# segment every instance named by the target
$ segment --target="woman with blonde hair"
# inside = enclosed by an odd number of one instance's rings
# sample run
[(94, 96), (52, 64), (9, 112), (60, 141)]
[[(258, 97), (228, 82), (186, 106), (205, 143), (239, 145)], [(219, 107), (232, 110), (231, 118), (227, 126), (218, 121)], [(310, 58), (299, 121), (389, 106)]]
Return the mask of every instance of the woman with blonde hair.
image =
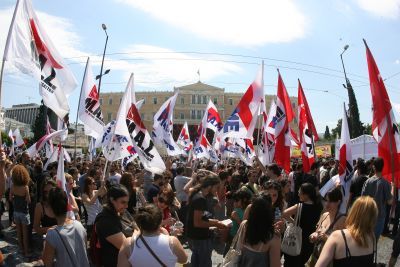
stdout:
[(318, 267), (323, 267), (328, 266), (332, 261), (333, 267), (338, 266), (342, 267), (351, 266), (361, 266), (365, 267), (374, 266), (374, 258), (376, 251), (376, 240), (374, 234), (374, 230), (378, 213), (376, 202), (372, 198), (367, 196), (364, 196), (357, 199), (354, 203), (345, 221), (346, 229), (333, 232), (329, 237), (323, 249), (316, 265)]

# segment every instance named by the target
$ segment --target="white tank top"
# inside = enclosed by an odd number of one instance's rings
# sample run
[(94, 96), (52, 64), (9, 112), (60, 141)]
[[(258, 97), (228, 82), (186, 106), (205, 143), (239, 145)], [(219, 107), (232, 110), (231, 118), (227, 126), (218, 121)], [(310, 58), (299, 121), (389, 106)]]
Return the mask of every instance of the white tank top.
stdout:
[[(173, 253), (170, 247), (170, 237), (161, 233), (160, 235), (156, 236), (143, 236), (145, 240), (149, 246), (162, 262), (168, 267), (175, 267), (177, 261), (177, 257)], [(131, 266), (140, 267), (153, 267), (151, 266), (159, 267), (160, 263), (155, 259), (142, 242), (137, 236), (133, 236), (133, 250), (130, 255), (129, 260)]]

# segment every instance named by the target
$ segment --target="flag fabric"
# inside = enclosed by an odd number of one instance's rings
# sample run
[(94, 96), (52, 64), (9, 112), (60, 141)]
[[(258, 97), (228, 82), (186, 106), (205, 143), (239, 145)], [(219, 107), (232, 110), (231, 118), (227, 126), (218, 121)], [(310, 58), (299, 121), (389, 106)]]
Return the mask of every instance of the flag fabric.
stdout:
[(14, 155), (14, 147), (15, 149), (14, 142), (14, 138), (13, 133), (10, 127), (9, 131), (8, 136), (11, 140), (11, 146), (10, 150), (9, 155), (10, 156)]
[(397, 188), (400, 186), (399, 182), (400, 176), (400, 145), (399, 130), (394, 115), (391, 103), (383, 80), (373, 56), (365, 40), (364, 41), (366, 48), (366, 53), (368, 66), (373, 109), (372, 130), (373, 135), (378, 144), (378, 156), (384, 159), (384, 165), (382, 173), (382, 176), (390, 182), (394, 182)]
[(302, 159), (303, 165), (303, 171), (306, 173), (310, 171), (312, 165), (315, 161), (315, 145), (314, 141), (318, 141), (318, 134), (315, 127), (308, 104), (307, 100), (304, 93), (302, 86), (299, 79), (298, 84), (298, 122), (300, 141), (299, 139)]
[(263, 68), (261, 67), (253, 83), (249, 87), (241, 99), (231, 115), (227, 120), (222, 130), (222, 137), (247, 138), (252, 138), (253, 134), (257, 121), (258, 116), (259, 108), (261, 101), (264, 97), (263, 88)]
[(133, 148), (132, 142), (129, 136), (115, 135), (115, 128), (116, 122), (117, 121), (113, 120), (105, 126), (103, 134), (96, 142), (95, 147), (102, 147), (102, 151), (104, 156), (107, 160), (112, 161), (118, 160), (125, 157), (129, 157), (131, 155), (135, 155), (136, 151)]
[(64, 149), (61, 145), (58, 150), (58, 165), (57, 169), (56, 180), (58, 187), (62, 188), (65, 192), (67, 192), (66, 187), (66, 182), (64, 168)]
[(165, 147), (169, 156), (176, 156), (182, 153), (181, 149), (179, 147), (175, 142), (172, 135), (173, 127), (173, 111), (178, 93), (176, 93), (165, 102), (163, 104), (155, 115), (154, 114), (152, 136), (155, 143), (157, 145)]
[(293, 120), (294, 116), (290, 99), (280, 73), (278, 73), (278, 88), (277, 93), (276, 112), (274, 118), (273, 117), (275, 132), (275, 160), (277, 164), (281, 167), (288, 173), (290, 172), (290, 149), (291, 145), (289, 123)]
[(145, 126), (135, 105), (136, 101), (133, 86), (133, 73), (130, 78), (118, 112), (115, 128), (115, 135), (131, 138), (132, 148), (127, 147), (125, 150), (133, 149), (138, 155), (140, 161), (146, 170), (153, 173), (161, 173), (165, 171), (166, 167), (153, 142)]
[(95, 145), (96, 143), (96, 139), (92, 137), (90, 137), (90, 140), (88, 150), (88, 156), (90, 161), (92, 161), (96, 156), (96, 149)]
[(85, 134), (93, 137), (98, 138), (102, 135), (104, 126), (103, 117), (101, 110), (99, 99), (99, 95), (93, 73), (90, 61), (88, 57), (83, 80), (80, 97), (79, 110), (78, 114), (79, 118), (84, 124)]
[(34, 157), (43, 147), (48, 141), (54, 139), (58, 139), (60, 142), (61, 137), (67, 133), (68, 133), (68, 129), (66, 127), (65, 129), (59, 130), (54, 132), (50, 134), (47, 134), (40, 138), (39, 140), (26, 150), (30, 157)]
[(136, 106), (139, 111), (144, 103), (144, 99), (142, 99), (138, 101), (137, 100), (136, 105)]
[(188, 125), (186, 121), (185, 122), (181, 130), (176, 143), (180, 145), (185, 147), (189, 145), (190, 143), (190, 139)]
[(206, 128), (213, 130), (216, 133), (220, 131), (223, 127), (223, 124), (221, 120), (220, 116), (216, 107), (210, 98), (208, 105), (206, 109), (207, 118), (206, 123)]
[(270, 156), (270, 152), (268, 138), (268, 132), (266, 131), (267, 125), (267, 120), (268, 118), (265, 103), (263, 100), (260, 107), (260, 112), (262, 116), (261, 140), (259, 141), (258, 150), (258, 157), (260, 161), (263, 166), (270, 164), (272, 160)]
[(24, 145), (25, 145), (25, 143), (20, 132), (19, 128), (16, 128), (13, 133), (14, 145), (16, 147), (20, 147)]
[(237, 139), (236, 142), (237, 150), (236, 148), (236, 153), (237, 157), (241, 160), (248, 166), (253, 166), (253, 161), (256, 155), (255, 152), (252, 139)]
[(344, 112), (342, 121), (341, 134), (339, 154), (339, 166), (338, 171), (339, 177), (343, 180), (347, 181), (351, 179), (351, 176), (353, 172), (353, 162), (351, 148), (351, 140), (349, 131), (348, 120), (345, 107), (344, 108)]
[(20, 70), (22, 72), (30, 75), (40, 81), (40, 95), (42, 96), (44, 104), (55, 112), (59, 118), (63, 119), (69, 112), (68, 97), (77, 85), (75, 77), (58, 52), (44, 30), (35, 13), (32, 6), (31, 0), (19, 0), (17, 2), (10, 28), (8, 35), (3, 59)]
[[(54, 149), (52, 140), (50, 140), (45, 144), (46, 158), (50, 158), (53, 153)], [(51, 127), (48, 116), (46, 116), (46, 133), (47, 135), (53, 133), (51, 132), (55, 132), (54, 131)]]
[(209, 159), (210, 157), (209, 150), (211, 149), (211, 145), (207, 139), (206, 137), (206, 133), (208, 122), (208, 116), (207, 107), (200, 123), (197, 130), (197, 135), (194, 142), (194, 149), (193, 147), (195, 157), (198, 159), (204, 158)]

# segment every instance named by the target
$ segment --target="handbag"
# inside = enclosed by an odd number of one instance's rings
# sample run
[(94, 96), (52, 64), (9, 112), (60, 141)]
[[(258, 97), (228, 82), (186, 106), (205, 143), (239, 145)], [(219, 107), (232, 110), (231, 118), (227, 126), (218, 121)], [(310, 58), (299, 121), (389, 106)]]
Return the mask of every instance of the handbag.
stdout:
[(286, 254), (292, 256), (296, 256), (300, 255), (302, 247), (302, 230), (300, 226), (299, 227), (301, 216), (302, 208), (302, 204), (301, 202), (298, 206), (296, 215), (293, 223), (289, 223), (289, 224), (285, 231), (281, 246), (281, 251)]
[(232, 242), (232, 244), (229, 250), (225, 256), (223, 260), (222, 267), (234, 267), (238, 266), (241, 254), (241, 249), (243, 245), (244, 237), (245, 229), (244, 231), (245, 225), (245, 223), (241, 223), (241, 224)]

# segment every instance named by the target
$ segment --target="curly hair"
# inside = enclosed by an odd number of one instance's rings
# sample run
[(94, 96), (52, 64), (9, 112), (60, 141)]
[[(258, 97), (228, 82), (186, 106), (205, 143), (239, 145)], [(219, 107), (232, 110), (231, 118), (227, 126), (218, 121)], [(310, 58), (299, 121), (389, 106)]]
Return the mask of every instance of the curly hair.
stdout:
[(15, 186), (26, 186), (29, 184), (30, 178), (29, 172), (27, 170), (23, 165), (19, 164), (12, 169), (12, 173), (11, 175), (12, 181)]

